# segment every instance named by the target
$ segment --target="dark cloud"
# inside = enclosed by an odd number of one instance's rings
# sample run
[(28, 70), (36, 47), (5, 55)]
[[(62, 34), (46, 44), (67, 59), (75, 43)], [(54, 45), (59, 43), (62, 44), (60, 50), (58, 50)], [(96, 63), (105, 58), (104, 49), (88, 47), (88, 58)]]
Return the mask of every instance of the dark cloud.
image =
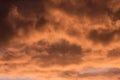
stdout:
[[(54, 8), (57, 8), (65, 12), (69, 15), (74, 15), (79, 17), (80, 19), (84, 17), (85, 15), (87, 18), (91, 18), (91, 19), (96, 21), (97, 19), (97, 21), (101, 20), (102, 17), (104, 20), (105, 16), (107, 16), (114, 22), (120, 19), (120, 14), (119, 16), (120, 10), (119, 8), (115, 13), (113, 8), (116, 6), (112, 6), (112, 7), (111, 9), (110, 5), (115, 5), (112, 1), (108, 0), (58, 0), (60, 1), (56, 4), (54, 4)], [(119, 5), (118, 3), (117, 5)]]
[(37, 1), (29, 0), (19, 0), (18, 2), (18, 0), (14, 2), (15, 6), (17, 6), (20, 13), (28, 17), (32, 14), (39, 14), (40, 16), (44, 15), (44, 14), (46, 11), (46, 6), (49, 2), (51, 0), (45, 0), (47, 1), (41, 0), (35, 0)]
[[(36, 65), (41, 66), (47, 67), (48, 66), (59, 65), (64, 66), (72, 64), (77, 64), (81, 62), (82, 62), (82, 58), (84, 55), (84, 54), (83, 50), (81, 46), (73, 43), (68, 43), (70, 42), (63, 39), (61, 39), (57, 42), (52, 43), (52, 44), (44, 40), (41, 40), (36, 43), (33, 44), (29, 46), (27, 46), (24, 44), (23, 44), (17, 46), (13, 46), (15, 47), (19, 50), (10, 53), (10, 51), (6, 50), (4, 50), (4, 53), (3, 52), (3, 50), (1, 50), (2, 52), (0, 53), (3, 53), (3, 56), (2, 54), (0, 59), (3, 61), (14, 60), (18, 59), (18, 60), (22, 58), (25, 58), (26, 56), (30, 58), (30, 62), (29, 60), (30, 64), (31, 62), (35, 62)], [(38, 62), (41, 61), (40, 63)]]
[(50, 21), (44, 17), (46, 16), (43, 16), (39, 18), (36, 24), (36, 29), (41, 30), (45, 29), (44, 28), (44, 25), (48, 23)]
[(78, 75), (80, 74), (73, 70), (69, 71), (67, 71), (61, 72), (60, 76), (67, 78), (76, 77), (80, 76)]
[[(41, 0), (35, 0), (37, 1), (29, 0), (23, 0), (25, 1), (21, 0), (20, 1), (16, 1), (14, 5), (17, 7), (19, 13), (23, 15), (26, 19), (31, 17), (32, 16), (37, 17), (37, 21), (36, 22), (24, 20), (19, 21), (18, 23), (16, 23), (18, 27), (19, 25), (21, 27), (19, 28), (23, 28), (23, 31), (24, 29), (26, 33), (32, 26), (34, 22), (36, 24), (35, 27), (37, 30), (43, 28), (44, 25), (48, 23), (48, 20), (46, 18), (47, 11), (50, 9), (47, 7), (50, 1), (51, 0), (45, 0), (47, 1)], [(19, 24), (20, 21), (21, 24), (21, 26)]]
[[(40, 54), (43, 52), (46, 52), (47, 54), (48, 55), (34, 55), (33, 53), (32, 58), (33, 62), (34, 60), (37, 61), (37, 64), (39, 60), (40, 61), (45, 62), (41, 65), (44, 66), (59, 65), (64, 65), (62, 66), (70, 64), (76, 64), (81, 62), (82, 60), (83, 52), (81, 46), (74, 44), (67, 42), (69, 41), (63, 40), (61, 40), (52, 44), (47, 43), (47, 44), (45, 42), (41, 41), (40, 40), (38, 44), (42, 47), (35, 48), (37, 47), (34, 47), (34, 50), (33, 49), (32, 47), (32, 51), (35, 51), (33, 50), (38, 51), (39, 51)], [(44, 45), (43, 45), (41, 44), (46, 44)], [(40, 52), (41, 49), (42, 52)], [(44, 46), (46, 45), (47, 45), (48, 46)]]
[[(2, 0), (1, 2), (0, 0), (0, 27), (0, 44), (4, 44), (8, 42), (15, 36), (16, 36), (19, 30), (19, 29), (23, 29), (24, 32), (30, 32), (29, 31), (29, 30), (35, 22), (35, 28), (38, 30), (42, 29), (44, 31), (42, 27), (50, 21), (46, 18), (46, 16), (48, 13), (49, 9), (53, 8), (64, 11), (65, 12), (69, 15), (70, 14), (80, 16), (82, 19), (82, 16), (92, 17), (90, 18), (95, 19), (93, 18), (98, 19), (97, 17), (99, 17), (103, 16), (108, 15), (112, 18), (114, 18), (114, 20), (118, 20), (120, 15), (119, 14), (120, 11), (119, 10), (113, 13), (111, 9), (109, 7), (111, 1), (109, 0), (61, 0), (56, 2), (58, 3), (55, 3), (51, 0), (35, 0), (37, 1), (29, 0), (5, 0), (7, 1)], [(11, 9), (13, 6), (17, 7), (17, 9), (18, 13), (22, 15), (25, 19), (20, 19), (18, 18), (14, 19), (15, 25), (16, 29), (13, 29), (13, 27), (9, 21), (8, 20), (8, 14), (10, 13)], [(92, 34), (97, 33), (93, 36), (99, 36), (100, 40), (104, 42), (108, 41), (108, 42), (113, 38), (108, 37), (111, 35), (112, 37), (114, 36), (114, 32), (112, 32), (112, 33), (108, 31), (100, 34), (96, 31), (94, 30), (90, 32), (90, 35), (94, 35)], [(34, 15), (34, 16), (38, 17), (36, 22), (32, 21), (28, 21), (27, 19)], [(78, 35), (79, 35), (79, 32), (72, 30), (74, 31), (68, 31), (68, 34), (73, 35), (71, 36)], [(27, 34), (25, 33), (24, 33), (24, 35)], [(104, 37), (108, 36), (107, 37), (107, 38)], [(105, 34), (104, 36), (102, 35)], [(58, 23), (57, 25), (59, 25)], [(102, 38), (104, 39), (101, 39)]]
[(110, 11), (109, 6), (108, 8), (108, 3), (111, 1), (107, 0), (99, 0), (101, 1), (97, 0), (59, 0), (61, 1), (57, 4), (56, 5), (57, 7), (66, 12), (70, 14), (78, 15), (79, 16), (86, 15), (93, 18), (97, 16), (104, 15), (104, 14), (108, 14)]
[(120, 56), (120, 48), (115, 48), (117, 49), (113, 49), (109, 51), (108, 50), (108, 55), (106, 55), (110, 58), (119, 58)]
[(50, 45), (48, 49), (47, 48), (48, 53), (53, 54), (59, 53), (66, 54), (81, 54), (82, 53), (82, 49), (81, 46), (79, 46), (75, 44), (71, 44), (67, 41), (65, 40), (61, 40), (60, 42)]
[[(33, 26), (34, 22), (29, 20), (30, 21), (19, 19), (20, 18), (15, 18), (17, 19), (14, 19), (15, 24), (14, 22), (15, 26), (15, 29), (16, 27), (15, 31), (19, 31), (21, 28), (25, 33), (29, 33), (30, 28)], [(17, 32), (16, 33), (17, 35)], [(14, 33), (14, 35), (15, 35), (15, 34)]]
[(2, 44), (4, 42), (9, 40), (9, 38), (13, 37), (11, 35), (15, 34), (14, 33), (14, 32), (10, 25), (8, 21), (6, 20), (10, 9), (11, 5), (12, 2), (8, 0), (4, 1), (5, 0), (1, 0), (0, 3), (0, 44)]
[(114, 13), (113, 12), (112, 20), (115, 21), (120, 20), (120, 8), (119, 10)]
[(79, 38), (81, 34), (79, 30), (72, 28), (71, 28), (67, 30), (67, 33), (69, 36)]
[[(0, 27), (1, 25), (0, 30), (0, 44), (4, 44), (8, 42), (14, 37), (16, 36), (19, 30), (19, 29), (23, 29), (24, 32), (28, 32), (31, 27), (32, 27), (33, 21), (28, 21), (27, 18), (29, 18), (34, 15), (36, 15), (37, 18), (38, 16), (38, 20), (36, 24), (38, 24), (35, 26), (40, 27), (47, 23), (47, 21), (44, 17), (46, 13), (46, 9), (45, 8), (49, 0), (43, 1), (45, 0), (35, 0), (37, 1), (29, 0), (4, 0), (6, 1), (2, 0), (0, 2)], [(12, 9), (10, 9), (14, 6), (18, 8), (17, 9), (18, 13), (22, 15), (24, 18), (25, 16), (25, 19), (21, 19), (17, 18), (11, 19), (11, 18), (8, 20), (9, 17), (8, 16)], [(9, 20), (10, 20), (14, 21), (14, 25), (16, 26), (10, 25), (12, 24)], [(12, 28), (15, 27), (16, 27), (16, 29)]]
[(99, 43), (106, 44), (110, 43), (114, 41), (116, 35), (117, 35), (119, 40), (120, 33), (120, 29), (113, 30), (105, 29), (100, 29), (98, 30), (92, 30), (89, 32), (87, 37), (89, 37), (87, 38), (91, 40), (95, 43)]

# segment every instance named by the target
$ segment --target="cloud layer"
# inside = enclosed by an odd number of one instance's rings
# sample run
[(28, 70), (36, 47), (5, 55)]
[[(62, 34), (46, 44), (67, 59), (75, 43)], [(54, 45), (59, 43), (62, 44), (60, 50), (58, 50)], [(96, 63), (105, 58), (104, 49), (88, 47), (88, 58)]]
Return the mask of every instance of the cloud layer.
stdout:
[(30, 79), (43, 80), (72, 80), (76, 79), (85, 80), (98, 80), (100, 79), (109, 80), (111, 75), (112, 80), (120, 80), (120, 64), (119, 66), (120, 58), (119, 60), (120, 54), (120, 47), (119, 43), (120, 37), (120, 1), (118, 0), (35, 0), (37, 1), (29, 0), (1, 0), (0, 3), (0, 75), (4, 78), (7, 74), (10, 79), (21, 76), (26, 77), (30, 77)]

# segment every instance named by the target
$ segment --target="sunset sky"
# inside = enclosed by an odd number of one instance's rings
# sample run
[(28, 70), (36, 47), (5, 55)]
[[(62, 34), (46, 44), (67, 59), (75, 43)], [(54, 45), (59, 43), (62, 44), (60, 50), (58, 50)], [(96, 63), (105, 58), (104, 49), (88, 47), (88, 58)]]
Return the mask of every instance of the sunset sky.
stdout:
[(0, 80), (120, 80), (120, 0), (0, 0)]

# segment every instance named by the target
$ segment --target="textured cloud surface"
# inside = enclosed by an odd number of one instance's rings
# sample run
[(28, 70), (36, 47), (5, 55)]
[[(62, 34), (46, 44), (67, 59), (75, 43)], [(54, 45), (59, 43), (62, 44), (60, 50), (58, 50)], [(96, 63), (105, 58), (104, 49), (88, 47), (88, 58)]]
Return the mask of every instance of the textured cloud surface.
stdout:
[(108, 80), (112, 79), (113, 80), (120, 80), (120, 58), (119, 60), (120, 54), (120, 1), (118, 0), (1, 0), (0, 3), (0, 75), (0, 79), (17, 80), (17, 79), (32, 80), (102, 80), (100, 79)]

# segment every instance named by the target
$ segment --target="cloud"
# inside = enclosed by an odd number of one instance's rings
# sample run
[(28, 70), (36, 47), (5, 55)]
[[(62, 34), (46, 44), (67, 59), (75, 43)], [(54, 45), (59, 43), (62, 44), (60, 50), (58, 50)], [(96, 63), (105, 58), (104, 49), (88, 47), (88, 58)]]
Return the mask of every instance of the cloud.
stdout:
[[(42, 52), (40, 53), (45, 52), (47, 52), (47, 55), (38, 55), (40, 56), (36, 55), (32, 57), (32, 60), (36, 60), (36, 61), (40, 60), (44, 63), (42, 64), (47, 66), (50, 65), (50, 66), (55, 64), (56, 65), (63, 65), (76, 64), (80, 62), (81, 62), (82, 59), (81, 59), (83, 55), (82, 49), (81, 46), (74, 44), (69, 43), (68, 41), (64, 40), (60, 39), (62, 40), (60, 40), (57, 42), (50, 44), (48, 42), (48, 46), (43, 48), (44, 44), (42, 47)], [(34, 46), (34, 50), (36, 51), (40, 50), (40, 48), (39, 48), (36, 50)]]
[(81, 46), (77, 46), (76, 44), (70, 44), (68, 41), (64, 40), (60, 40), (60, 42), (50, 45), (50, 46), (47, 51), (49, 52), (47, 53), (54, 54), (58, 53), (67, 54), (67, 53), (70, 54), (81, 54), (82, 53), (82, 49)]
[(103, 76), (104, 77), (115, 76), (120, 74), (120, 69), (118, 68), (101, 68), (97, 69), (93, 68), (94, 69), (89, 69), (81, 71), (72, 70), (70, 71), (65, 71), (61, 72), (61, 75), (60, 76), (68, 78), (72, 78), (83, 79), (83, 78), (88, 79), (91, 77), (95, 77), (96, 75), (96, 77)]
[(113, 49), (109, 51), (108, 50), (108, 54), (107, 57), (112, 58), (119, 58), (120, 54), (119, 48), (115, 48), (117, 49)]
[(102, 1), (96, 0), (85, 0), (87, 1), (81, 0), (68, 0), (64, 1), (64, 0), (55, 1), (53, 0), (55, 4), (54, 7), (56, 8), (60, 8), (58, 9), (62, 10), (68, 14), (77, 16), (81, 16), (79, 17), (82, 18), (86, 16), (92, 19), (92, 20), (96, 19), (94, 20), (98, 20), (100, 17), (105, 18), (105, 16), (108, 16), (112, 19), (110, 20), (116, 21), (120, 19), (119, 10), (120, 6), (117, 5), (119, 5), (119, 1), (114, 1), (116, 0), (111, 1), (107, 0), (100, 0)]
[[(0, 3), (0, 42), (0, 71), (1, 71), (0, 75), (12, 75), (19, 76), (17, 75), (26, 76), (32, 76), (46, 78), (46, 80), (54, 76), (56, 80), (59, 76), (61, 80), (65, 80), (78, 78), (83, 78), (86, 80), (106, 79), (105, 80), (111, 79), (107, 76), (112, 76), (111, 80), (116, 80), (119, 74), (120, 74), (119, 65), (120, 60), (119, 59), (120, 28), (119, 24), (120, 14), (119, 16), (120, 10), (120, 5), (119, 7), (120, 1), (118, 0), (35, 0), (37, 1), (29, 0), (14, 0), (8, 1), (10, 0), (2, 1)], [(113, 68), (107, 68), (111, 66)], [(88, 68), (93, 67), (95, 68)]]
[[(16, 65), (22, 64), (24, 63), (28, 63), (28, 65), (32, 64), (36, 64), (36, 66), (43, 67), (41, 66), (46, 67), (56, 65), (62, 66), (66, 66), (76, 64), (78, 64), (82, 62), (82, 58), (84, 55), (83, 48), (79, 45), (72, 43), (69, 42), (69, 41), (62, 39), (61, 39), (56, 42), (52, 43), (50, 43), (44, 40), (41, 40), (31, 45), (27, 45), (23, 44), (19, 45), (16, 46), (16, 45), (10, 48), (4, 48), (0, 50), (1, 54), (0, 52), (1, 57), (0, 58), (1, 62), (10, 64), (9, 63), (13, 64), (11, 63), (16, 63)], [(40, 61), (42, 62), (39, 62)]]
[[(84, 22), (84, 17), (94, 19), (96, 19), (92, 22), (97, 21), (98, 23), (101, 22), (98, 17), (102, 17), (103, 18), (107, 16), (110, 17), (108, 20), (117, 16), (118, 19), (119, 14), (119, 10), (118, 10), (115, 12), (114, 13), (112, 9), (114, 9), (112, 6), (112, 8), (108, 5), (113, 4), (115, 4), (111, 1), (107, 0), (100, 0), (102, 1), (96, 0), (86, 0), (88, 1), (80, 0), (65, 0), (67, 1), (61, 0), (57, 1), (51, 0), (43, 1), (45, 0), (37, 1), (27, 1), (29, 0), (23, 1), (24, 0), (20, 1), (8, 1), (7, 4), (3, 1), (1, 1), (1, 5), (3, 8), (1, 8), (2, 12), (1, 15), (3, 15), (1, 18), (1, 25), (4, 27), (1, 27), (0, 32), (0, 37), (2, 37), (0, 42), (2, 43), (0, 44), (4, 44), (11, 41), (11, 40), (17, 36), (18, 37), (22, 32), (22, 36), (26, 37), (27, 36), (26, 33), (31, 35), (29, 32), (33, 31), (35, 29), (39, 32), (44, 32), (49, 28), (45, 26), (47, 25), (45, 24), (52, 25), (51, 27), (55, 27), (56, 25), (51, 23), (55, 23), (50, 19), (52, 15), (51, 15), (50, 11), (54, 10), (58, 10), (62, 12), (65, 12), (66, 14), (67, 15), (72, 16), (68, 14), (71, 14), (77, 16), (79, 16), (80, 20), (82, 19)], [(106, 33), (103, 31), (105, 33), (101, 34), (103, 33), (99, 34), (99, 33), (95, 31), (91, 31), (90, 33), (92, 36), (92, 33), (96, 33), (96, 36), (99, 36), (100, 38), (102, 42), (108, 41), (108, 43), (111, 38), (110, 39), (109, 35), (114, 36), (114, 31), (112, 32), (107, 31)], [(78, 29), (78, 32), (75, 28), (75, 30), (70, 29), (66, 32), (68, 32), (68, 35), (77, 36), (79, 36), (80, 32)], [(66, 23), (62, 23), (62, 25), (58, 24), (57, 25), (58, 27), (65, 26)], [(108, 36), (106, 40), (105, 37), (105, 36), (102, 35), (104, 34), (107, 36)], [(106, 23), (105, 21), (105, 24), (109, 24), (108, 22)], [(103, 41), (101, 38), (105, 39)], [(100, 36), (104, 36), (103, 37), (100, 37)], [(8, 6), (5, 6), (6, 4)], [(4, 7), (6, 9), (3, 9)], [(30, 6), (32, 5), (33, 7)], [(54, 19), (56, 18), (51, 18)], [(5, 5), (3, 5), (4, 3)], [(112, 22), (114, 22), (113, 20)], [(59, 27), (58, 29), (60, 29)], [(51, 31), (50, 29), (49, 31)], [(56, 31), (55, 29), (54, 31)], [(4, 33), (4, 37), (3, 35)]]
[[(36, 27), (40, 27), (47, 23), (47, 19), (46, 21), (44, 17), (46, 13), (45, 5), (48, 3), (43, 0), (39, 1), (27, 1), (29, 0), (23, 1), (24, 0), (20, 1), (4, 1), (2, 0), (0, 4), (1, 5), (0, 12), (1, 10), (0, 16), (1, 14), (0, 21), (1, 22), (0, 25), (1, 25), (0, 30), (0, 44), (3, 44), (4, 45), (11, 41), (14, 37), (18, 36), (19, 31), (22, 29), (24, 31), (23, 35), (24, 33), (24, 36), (27, 31), (28, 33), (31, 28), (32, 30), (33, 25), (36, 24)], [(37, 21), (35, 23), (34, 19), (29, 19), (36, 16), (37, 17)], [(35, 7), (31, 7), (31, 5), (33, 6)]]
[(72, 37), (80, 37), (81, 35), (80, 31), (76, 29), (72, 28), (74, 29), (71, 28), (67, 30), (67, 34), (71, 36)]
[(8, 21), (6, 20), (8, 15), (11, 4), (11, 1), (9, 1), (6, 3), (7, 2), (2, 0), (0, 4), (0, 27), (1, 25), (0, 30), (0, 44), (4, 43), (6, 41), (13, 36), (10, 36), (14, 34), (14, 32), (10, 25)]
[(116, 34), (117, 36), (118, 41), (119, 39), (120, 33), (120, 29), (112, 30), (104, 29), (101, 29), (97, 30), (91, 30), (88, 34), (88, 39), (89, 39), (96, 43), (108, 44), (112, 42), (114, 42)]

